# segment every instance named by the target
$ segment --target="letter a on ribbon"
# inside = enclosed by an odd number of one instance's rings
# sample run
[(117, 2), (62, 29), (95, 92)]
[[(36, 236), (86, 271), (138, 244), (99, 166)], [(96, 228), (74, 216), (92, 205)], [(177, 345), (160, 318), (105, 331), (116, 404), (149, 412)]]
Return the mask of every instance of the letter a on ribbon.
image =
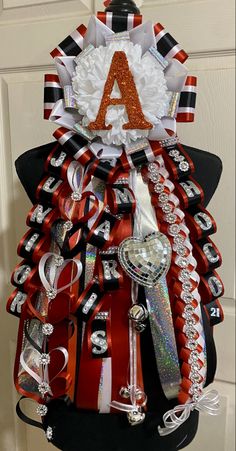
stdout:
[[(129, 122), (123, 125), (123, 129), (150, 129), (154, 126), (145, 119), (135, 84), (133, 76), (130, 70), (127, 58), (125, 52), (121, 51), (116, 51), (114, 54), (108, 76), (105, 84), (104, 91), (98, 114), (95, 122), (91, 122), (88, 127), (91, 130), (109, 130), (113, 127), (111, 124), (106, 126), (105, 122), (107, 110), (110, 105), (125, 105), (129, 121)], [(121, 93), (121, 98), (110, 98), (116, 81)]]

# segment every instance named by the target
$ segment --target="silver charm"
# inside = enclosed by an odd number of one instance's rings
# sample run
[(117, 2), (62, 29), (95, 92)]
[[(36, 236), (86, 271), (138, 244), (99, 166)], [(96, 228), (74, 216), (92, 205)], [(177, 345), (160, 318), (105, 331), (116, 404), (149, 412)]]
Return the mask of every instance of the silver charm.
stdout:
[(137, 322), (141, 322), (145, 321), (148, 317), (148, 312), (146, 308), (141, 304), (136, 304), (132, 306), (129, 311), (129, 317), (132, 321)]
[(135, 304), (130, 308), (128, 316), (129, 316), (130, 320), (132, 320), (135, 324), (135, 328), (136, 332), (140, 333), (144, 331), (146, 327), (146, 325), (142, 323), (145, 322), (147, 320), (148, 316), (148, 312), (145, 307), (141, 304)]
[(153, 287), (157, 284), (160, 278), (168, 272), (171, 260), (171, 246), (169, 240), (164, 234), (159, 232), (146, 236), (144, 240), (134, 237), (125, 239), (119, 246), (118, 255), (120, 263), (123, 268), (131, 278), (142, 286)]
[(140, 410), (139, 409), (132, 411), (127, 414), (128, 420), (132, 427), (133, 426), (138, 425), (143, 423), (145, 419), (145, 413), (144, 413)]

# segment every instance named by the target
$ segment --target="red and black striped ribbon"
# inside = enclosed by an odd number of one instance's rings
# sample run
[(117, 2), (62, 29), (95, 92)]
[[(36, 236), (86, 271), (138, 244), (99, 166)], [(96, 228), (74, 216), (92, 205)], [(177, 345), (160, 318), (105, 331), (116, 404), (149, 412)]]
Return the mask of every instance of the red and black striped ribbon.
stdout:
[(48, 120), (55, 105), (57, 101), (62, 99), (64, 98), (63, 89), (61, 88), (60, 81), (58, 75), (50, 74), (45, 74), (44, 89), (44, 119)]
[(97, 14), (97, 18), (108, 27), (116, 33), (117, 33), (124, 30), (128, 30), (128, 31), (136, 27), (141, 24), (142, 24), (142, 15), (133, 14), (127, 13), (129, 14), (115, 14), (112, 12), (98, 12)]
[(82, 24), (73, 32), (68, 36), (50, 53), (53, 58), (61, 56), (76, 56), (80, 53), (81, 53), (84, 48), (84, 37), (86, 33), (87, 29), (83, 24)]
[(182, 63), (183, 63), (187, 60), (188, 56), (187, 54), (181, 47), (177, 42), (167, 31), (160, 23), (159, 23), (154, 26), (154, 31), (156, 39), (156, 44), (158, 52), (165, 58), (168, 59), (174, 58), (178, 60)]
[(197, 92), (197, 78), (194, 76), (188, 76), (186, 80), (185, 86), (181, 92), (179, 104), (177, 114), (177, 122), (193, 122), (195, 117), (196, 102)]

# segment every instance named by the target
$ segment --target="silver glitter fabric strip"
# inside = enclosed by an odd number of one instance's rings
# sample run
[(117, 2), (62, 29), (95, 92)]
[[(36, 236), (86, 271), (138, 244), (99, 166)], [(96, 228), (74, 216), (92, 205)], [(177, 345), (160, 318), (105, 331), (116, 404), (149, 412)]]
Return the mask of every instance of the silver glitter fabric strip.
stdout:
[(168, 290), (165, 278), (163, 278), (156, 287), (145, 289), (150, 324), (154, 347), (157, 367), (162, 387), (165, 394), (169, 400), (178, 396), (179, 388), (181, 377), (177, 350), (170, 304)]

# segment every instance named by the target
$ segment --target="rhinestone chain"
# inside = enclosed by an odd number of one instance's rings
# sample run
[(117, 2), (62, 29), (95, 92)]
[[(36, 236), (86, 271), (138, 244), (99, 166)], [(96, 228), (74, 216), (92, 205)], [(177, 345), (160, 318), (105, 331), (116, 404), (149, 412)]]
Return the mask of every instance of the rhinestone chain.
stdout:
[[(174, 290), (176, 291), (178, 285), (178, 292), (176, 292), (178, 299), (175, 304), (176, 311), (179, 316), (176, 321), (175, 325), (179, 333), (179, 344), (188, 350), (187, 366), (185, 361), (180, 369), (183, 377), (181, 386), (182, 392), (186, 398), (186, 394), (196, 402), (202, 393), (205, 376), (205, 361), (204, 348), (205, 344), (204, 335), (201, 319), (200, 298), (198, 287), (200, 278), (196, 271), (197, 264), (192, 254), (192, 247), (189, 237), (189, 231), (185, 223), (185, 216), (183, 212), (179, 207), (179, 201), (173, 192), (174, 190), (174, 185), (169, 179), (169, 174), (166, 169), (162, 156), (158, 156), (155, 164), (148, 164), (148, 174), (150, 193), (154, 192), (153, 197), (154, 202), (161, 229), (166, 233), (171, 242), (174, 260), (171, 269), (171, 275), (178, 274)], [(186, 379), (190, 380), (190, 384), (185, 382)], [(153, 181), (157, 179), (157, 184)]]

